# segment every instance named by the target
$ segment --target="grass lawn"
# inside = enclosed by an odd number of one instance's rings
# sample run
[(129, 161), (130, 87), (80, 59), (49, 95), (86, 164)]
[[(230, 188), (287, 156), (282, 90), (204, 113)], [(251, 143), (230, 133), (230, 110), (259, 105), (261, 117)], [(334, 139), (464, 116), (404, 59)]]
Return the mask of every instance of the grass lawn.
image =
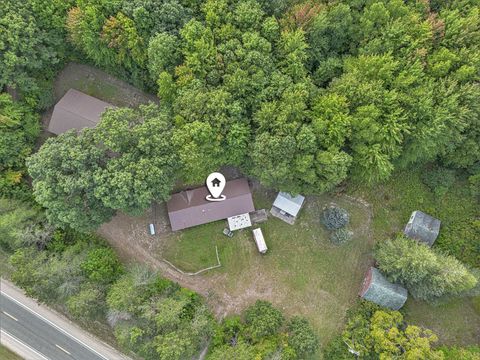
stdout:
[(22, 358), (11, 351), (2, 345), (0, 345), (0, 359), (5, 360), (22, 360)]
[[(443, 197), (437, 198), (421, 181), (422, 168), (412, 172), (401, 172), (393, 176), (387, 183), (376, 186), (374, 191), (364, 186), (350, 187), (352, 193), (365, 199), (373, 206), (374, 215), (372, 224), (375, 241), (382, 241), (402, 231), (409, 218), (412, 211), (421, 210), (438, 218), (442, 221), (439, 237), (434, 245), (437, 250), (448, 252), (449, 245), (446, 241), (446, 234), (454, 234), (458, 239), (459, 247), (466, 238), (461, 229), (463, 224), (478, 216), (480, 212), (480, 205), (468, 193), (468, 186), (465, 181), (459, 180)], [(432, 329), (437, 333), (442, 343), (464, 345), (480, 343), (480, 308), (476, 310), (474, 303), (478, 304), (480, 299), (457, 299), (448, 304), (435, 306), (419, 301), (415, 301), (410, 297), (404, 309), (406, 314), (406, 320), (413, 324)], [(464, 261), (469, 260), (468, 254), (463, 254), (461, 250), (457, 252), (465, 257)]]
[[(352, 305), (361, 286), (364, 273), (371, 260), (371, 245), (368, 234), (368, 210), (362, 205), (342, 197), (334, 198), (326, 196), (308, 198), (294, 227), (272, 217), (261, 226), (269, 250), (266, 255), (258, 254), (250, 228), (235, 232), (234, 238), (228, 238), (221, 233), (227, 222), (222, 221), (192, 228), (177, 233), (168, 239), (163, 251), (163, 256), (184, 271), (195, 271), (216, 264), (215, 246), (218, 247), (222, 267), (199, 277), (200, 281), (210, 281), (215, 292), (223, 291), (231, 297), (232, 301), (244, 297), (251, 299), (267, 299), (290, 315), (301, 314), (309, 318), (320, 336), (322, 343), (326, 343), (343, 325), (345, 310)], [(329, 242), (328, 233), (320, 222), (320, 215), (323, 207), (332, 201), (348, 210), (351, 215), (351, 228), (354, 232), (354, 238), (350, 243), (343, 246), (334, 246)], [(270, 208), (274, 197), (273, 193), (260, 190), (254, 193), (254, 197), (256, 208)]]

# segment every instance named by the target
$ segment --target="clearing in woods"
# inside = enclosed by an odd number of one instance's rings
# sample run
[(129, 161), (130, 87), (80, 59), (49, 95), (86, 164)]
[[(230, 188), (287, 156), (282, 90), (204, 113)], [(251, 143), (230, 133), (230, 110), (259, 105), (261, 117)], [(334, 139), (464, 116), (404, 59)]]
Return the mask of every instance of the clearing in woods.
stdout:
[[(219, 316), (241, 312), (244, 308), (258, 299), (268, 300), (290, 315), (303, 315), (310, 319), (324, 343), (342, 328), (345, 311), (354, 303), (365, 273), (372, 260), (371, 253), (372, 244), (369, 235), (370, 209), (362, 203), (348, 197), (308, 196), (295, 226), (290, 225), (270, 216), (267, 222), (260, 224), (269, 249), (266, 255), (258, 254), (250, 229), (236, 231), (233, 238), (228, 238), (221, 233), (227, 221), (220, 221), (172, 233), (170, 229), (165, 204), (158, 204), (142, 217), (134, 218), (119, 214), (110, 222), (102, 226), (99, 233), (108, 239), (125, 259), (135, 259), (143, 263), (148, 263), (161, 270), (164, 275), (206, 296), (213, 311)], [(320, 220), (322, 208), (332, 202), (347, 209), (351, 215), (350, 227), (354, 233), (352, 241), (348, 244), (341, 246), (332, 245)], [(253, 195), (257, 209), (265, 208), (269, 210), (276, 194), (256, 185)], [(193, 272), (216, 264), (215, 246), (218, 247), (222, 267), (196, 276), (186, 276), (174, 270), (161, 259), (166, 259), (182, 270)], [(155, 222), (157, 234), (153, 237), (148, 234), (147, 226), (151, 221)]]

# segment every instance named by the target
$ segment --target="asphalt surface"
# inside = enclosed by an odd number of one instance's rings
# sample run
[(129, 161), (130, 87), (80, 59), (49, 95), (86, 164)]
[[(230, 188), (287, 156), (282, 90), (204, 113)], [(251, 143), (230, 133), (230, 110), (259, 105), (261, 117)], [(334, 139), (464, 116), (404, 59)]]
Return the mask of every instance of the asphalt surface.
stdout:
[(5, 332), (24, 343), (49, 360), (112, 360), (106, 358), (68, 334), (52, 323), (16, 301), (0, 292), (0, 328)]

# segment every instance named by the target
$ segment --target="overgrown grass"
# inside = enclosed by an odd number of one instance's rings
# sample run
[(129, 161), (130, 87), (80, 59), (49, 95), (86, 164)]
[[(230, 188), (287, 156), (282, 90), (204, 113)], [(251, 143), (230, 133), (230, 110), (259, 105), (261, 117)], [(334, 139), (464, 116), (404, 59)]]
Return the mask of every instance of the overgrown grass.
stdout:
[[(389, 181), (371, 188), (357, 185), (349, 188), (352, 194), (363, 198), (372, 204), (374, 213), (373, 224), (375, 242), (384, 240), (402, 231), (409, 218), (412, 211), (421, 210), (440, 219), (442, 223), (439, 237), (433, 247), (440, 251), (457, 256), (461, 260), (472, 265), (479, 264), (478, 256), (472, 249), (480, 239), (480, 234), (474, 234), (476, 225), (472, 223), (480, 213), (480, 206), (471, 196), (465, 180), (460, 178), (444, 196), (438, 197), (420, 180), (424, 168), (409, 172), (405, 171), (396, 173)], [(405, 307), (406, 315), (406, 320), (413, 324), (420, 325), (434, 330), (439, 336), (442, 343), (463, 345), (480, 343), (480, 313), (475, 311), (475, 299), (458, 299), (446, 304), (435, 306), (409, 298)]]
[(0, 345), (0, 359), (5, 360), (22, 360), (22, 357), (21, 357), (16, 354), (12, 352), (7, 348), (2, 345)]
[[(218, 246), (222, 267), (199, 277), (199, 281), (207, 280), (220, 274), (222, 279), (212, 285), (215, 291), (224, 291), (234, 298), (241, 298), (246, 294), (256, 298), (269, 300), (290, 315), (301, 314), (309, 318), (320, 336), (322, 343), (326, 343), (342, 326), (346, 309), (352, 305), (361, 286), (363, 275), (371, 259), (371, 245), (368, 234), (368, 212), (364, 206), (350, 202), (343, 198), (334, 198), (327, 196), (309, 197), (294, 227), (272, 217), (265, 223), (260, 224), (269, 249), (266, 255), (258, 254), (251, 229), (236, 231), (233, 239), (222, 235), (222, 229), (227, 226), (225, 220), (188, 229), (170, 237), (164, 249), (164, 257), (183, 270), (194, 271), (216, 264), (215, 246)], [(337, 247), (329, 242), (328, 233), (320, 222), (320, 215), (323, 207), (327, 205), (334, 200), (338, 205), (347, 209), (351, 215), (351, 225), (354, 235), (350, 243)], [(264, 208), (269, 210), (275, 195), (264, 191), (255, 191), (254, 196), (257, 209)]]

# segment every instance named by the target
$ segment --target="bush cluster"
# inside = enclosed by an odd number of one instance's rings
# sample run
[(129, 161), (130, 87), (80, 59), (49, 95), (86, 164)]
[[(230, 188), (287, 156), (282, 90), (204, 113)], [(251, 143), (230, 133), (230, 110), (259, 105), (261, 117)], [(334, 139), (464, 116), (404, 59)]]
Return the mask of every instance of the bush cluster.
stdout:
[(308, 321), (304, 318), (296, 316), (286, 321), (280, 310), (276, 309), (268, 302), (259, 300), (245, 310), (243, 319), (239, 316), (228, 317), (217, 327), (207, 360), (216, 360), (233, 359), (237, 360), (266, 359), (283, 359), (287, 360), (304, 359), (316, 352), (319, 345), (319, 340)]
[(336, 245), (341, 245), (346, 243), (350, 241), (353, 235), (353, 232), (345, 228), (341, 228), (331, 232), (330, 237), (331, 242)]
[(455, 170), (450, 169), (439, 166), (437, 166), (432, 169), (428, 169), (423, 173), (422, 180), (434, 193), (438, 197), (442, 197), (453, 185), (456, 179), (456, 174)]
[(350, 218), (348, 213), (345, 209), (332, 205), (328, 207), (323, 211), (323, 216), (322, 221), (325, 226), (328, 230), (336, 230), (345, 227), (349, 222)]

